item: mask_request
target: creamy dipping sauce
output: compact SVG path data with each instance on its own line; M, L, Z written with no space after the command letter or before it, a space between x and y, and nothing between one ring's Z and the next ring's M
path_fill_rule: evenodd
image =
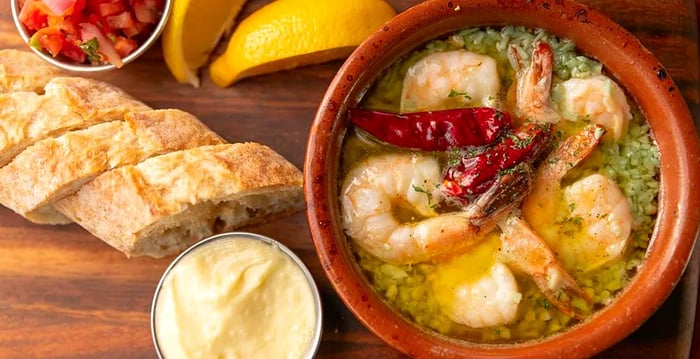
M310 275L290 255L266 238L245 234L235 234L204 243L186 252L174 262L166 273L156 294L152 320L156 346L163 358L301 358L313 356L320 333L320 305L315 288L310 282Z

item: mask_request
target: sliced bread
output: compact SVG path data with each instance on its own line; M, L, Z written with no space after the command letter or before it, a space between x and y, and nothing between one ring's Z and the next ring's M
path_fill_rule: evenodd
M0 93L23 91L31 91L39 93L43 93L44 87L52 78L60 76L62 73L59 69L47 63L33 53L14 49L2 49L0 52Z
M55 208L105 242L129 256L144 256L161 257L179 252L196 241L219 231L225 231L303 210L302 174L296 167L270 148L256 143L238 143L194 148L153 157L138 164L121 167L103 174L83 186L77 193L55 203Z
M110 121L122 120L127 112L150 110L148 106L134 99L120 89L106 83L80 77L57 77L46 83L44 95L28 91L0 94L0 167L4 166L25 148L43 139L60 135L68 131L85 128L94 124Z
M226 142L210 130L191 114L178 110L151 110L147 111L127 113L123 121L114 121L98 124L82 130L69 132L57 137L44 139L28 147L5 166L0 169L0 203L35 223L48 224L65 224L71 221L51 207L51 203L74 193L83 185L104 172L124 165L135 164L155 155L199 146L221 144Z

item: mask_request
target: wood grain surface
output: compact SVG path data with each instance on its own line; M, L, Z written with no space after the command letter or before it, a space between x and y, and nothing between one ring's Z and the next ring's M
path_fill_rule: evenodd
M155 358L149 323L150 304L155 286L172 257L158 260L147 258L128 259L77 226L35 226L7 209L0 208L0 358ZM179 108L194 114L229 141L255 141L267 144L301 168L308 130L324 91L341 62L337 61L249 79L225 89L216 88L205 75L199 89L175 83L164 64L160 48L157 44L141 58L121 70L93 77L113 83L155 108ZM698 66L698 32L696 2L692 0L592 0L584 2L606 14L637 36L659 58L681 89L698 125L700 118L700 100ZM244 229L278 239L294 250L310 268L322 292L324 311L324 332L318 358L399 358L403 356L366 330L342 304L323 273L310 239L304 214L300 213L274 222ZM684 358L691 354L699 267L697 252L682 281L660 310L634 334L601 354L600 358ZM0 48L25 48L12 23L8 0L0 3ZM270 1L252 0L245 5L241 19ZM418 2L414 0L390 0L396 10L401 11Z

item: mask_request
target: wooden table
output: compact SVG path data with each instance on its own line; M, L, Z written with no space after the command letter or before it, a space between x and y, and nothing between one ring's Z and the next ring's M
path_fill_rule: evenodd
M147 258L128 259L75 225L53 227L33 225L5 208L0 208L0 358L155 358L149 327L149 310L155 285L172 257L158 260ZM205 75L199 89L175 83L163 62L160 47L156 45L141 58L122 70L94 77L116 84L155 108L180 108L194 114L231 142L256 141L269 145L301 169L308 130L324 91L341 62L333 62L249 79L227 89L216 88ZM594 0L585 2L605 13L635 34L661 61L677 82L698 121L700 117L700 106L696 4L690 0ZM398 358L402 356L366 330L345 307L329 284L316 257L303 212L271 223L245 229L278 239L293 249L310 268L322 292L324 311L324 334L318 357L347 357ZM687 357L692 344L699 265L696 255L682 281L661 309L633 335L600 355L605 358L628 357L632 358ZM8 0L0 3L0 48L25 48L12 23ZM246 16L270 0L253 0L245 6L242 16ZM391 0L399 12L419 1L413 0Z

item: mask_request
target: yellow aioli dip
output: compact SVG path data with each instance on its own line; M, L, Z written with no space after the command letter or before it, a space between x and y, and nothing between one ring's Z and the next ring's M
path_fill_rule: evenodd
M275 245L259 239L247 238L250 233L208 241L182 256L164 277L154 305L153 329L157 347L164 359L189 358L300 358L313 355L320 325L319 314L320 305L305 274L292 258Z

